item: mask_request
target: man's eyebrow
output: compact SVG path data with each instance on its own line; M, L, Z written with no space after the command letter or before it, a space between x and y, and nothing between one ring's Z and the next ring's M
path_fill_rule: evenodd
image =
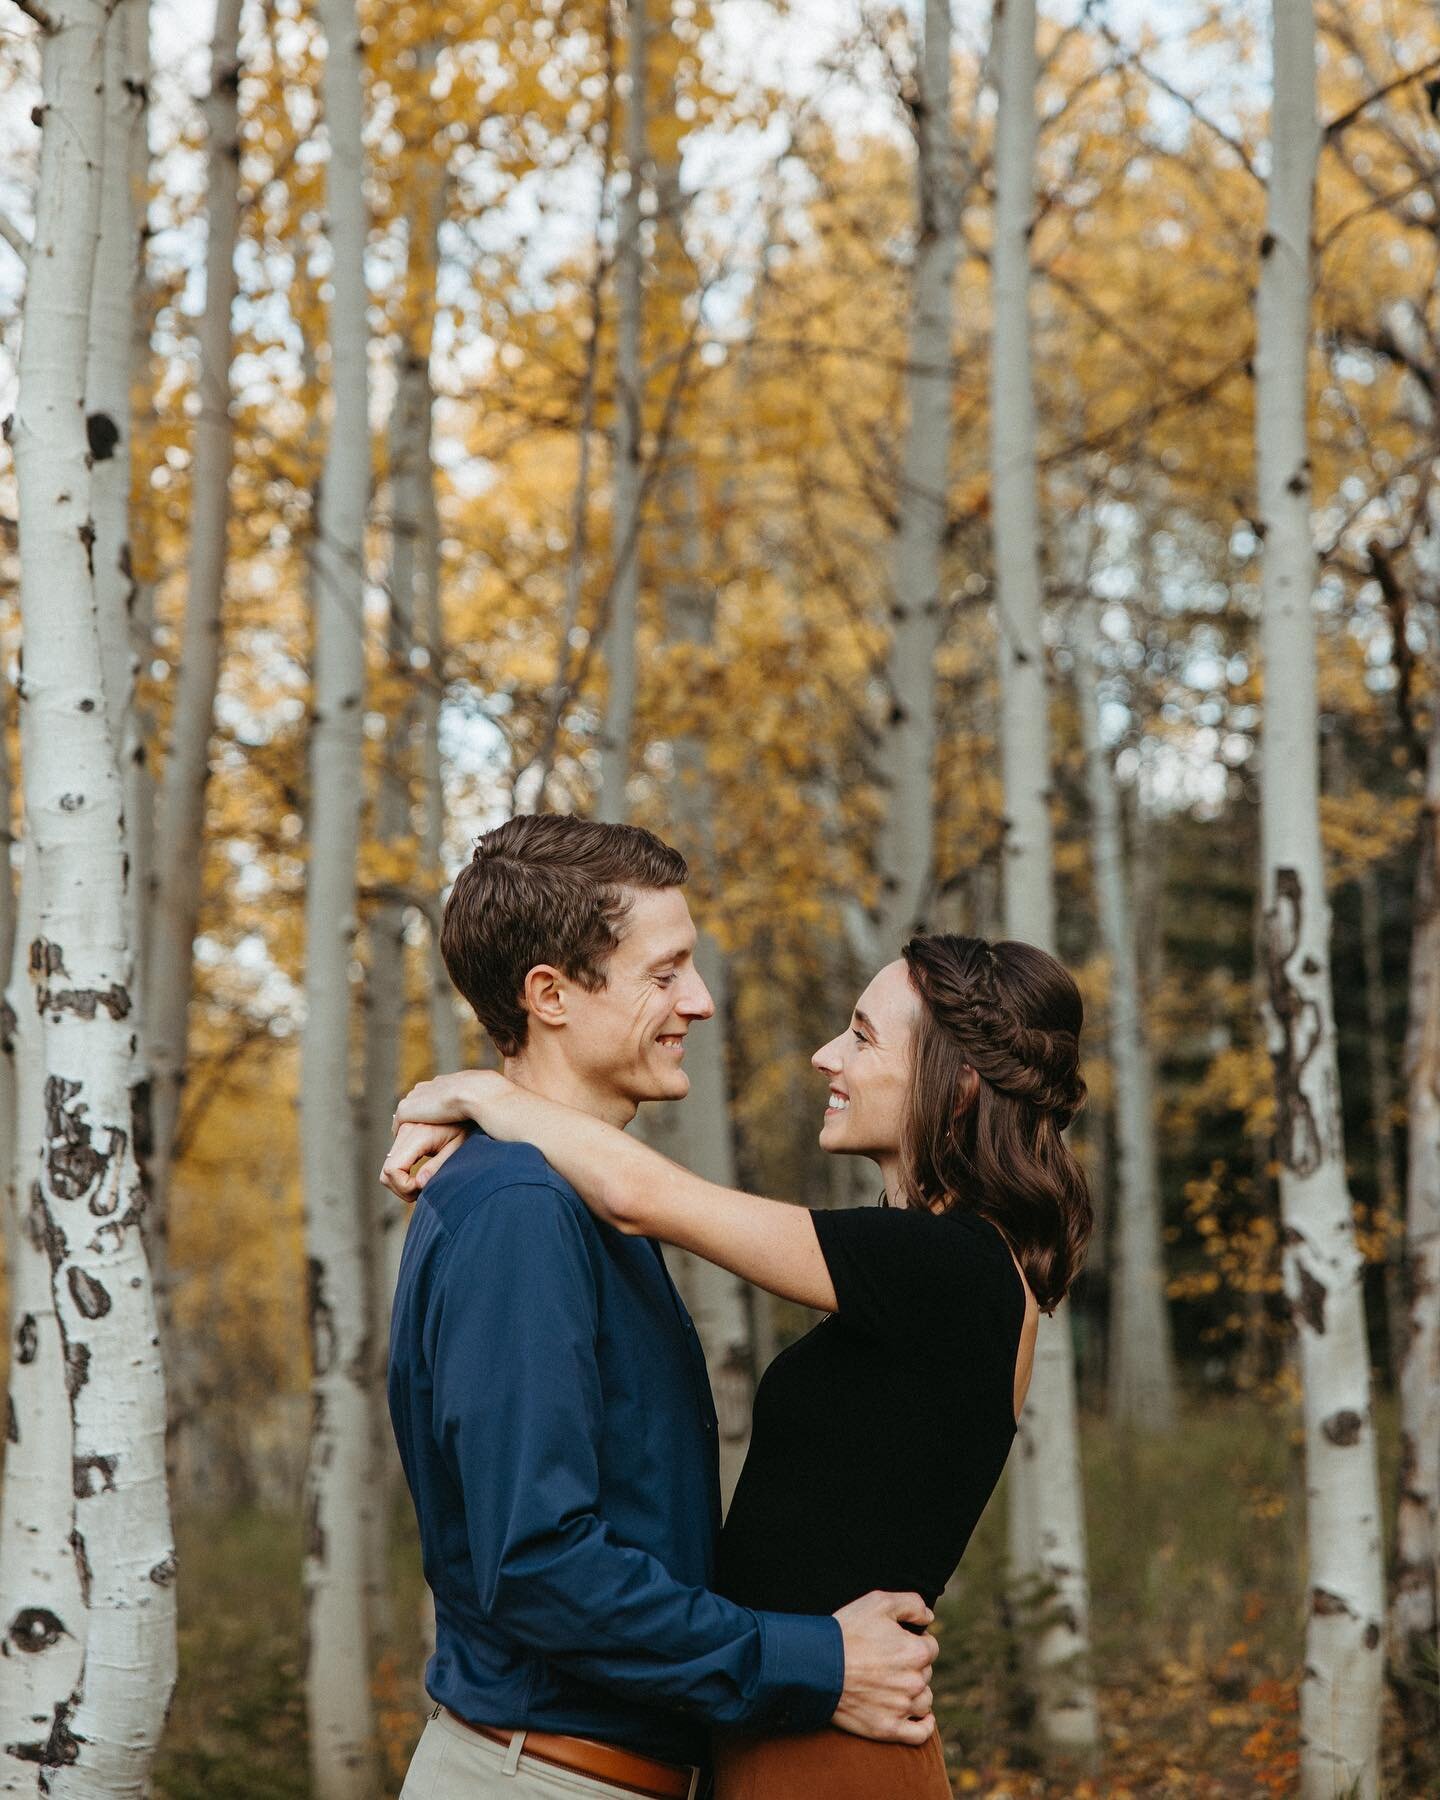
M687 942L665 952L654 958L648 966L652 969L661 968L667 964L681 960L693 954L694 944Z

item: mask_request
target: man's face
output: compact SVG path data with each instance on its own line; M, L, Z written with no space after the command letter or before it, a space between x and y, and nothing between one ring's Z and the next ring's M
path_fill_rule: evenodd
M681 889L635 890L629 913L620 926L621 939L609 962L605 986L594 994L567 983L564 1058L588 1086L637 1107L643 1101L684 1098L691 1084L682 1064L690 1025L712 1017L715 1005L693 962L697 934Z

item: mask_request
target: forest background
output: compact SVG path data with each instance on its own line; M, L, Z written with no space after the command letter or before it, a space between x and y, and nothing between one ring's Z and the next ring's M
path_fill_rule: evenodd
M873 1199L863 1176L815 1150L824 1092L807 1061L912 924L1004 935L1020 870L1006 770L1017 670L1045 680L1028 726L1043 763L1055 945L1085 992L1091 1103L1072 1134L1095 1186L1098 1232L1069 1310L1084 1487L1059 1503L1089 1600L1041 1562L1029 1593L1007 1580L1005 1502L997 1498L945 1602L940 1713L956 1790L997 1796L1298 1792L1300 1675L1316 1600L1306 1581L1303 1379L1286 1280L1261 915L1260 639L1266 531L1256 475L1257 297L1273 165L1268 10L1245 0L1042 7L1027 68L988 7L775 6L761 0L426 0L383 6L268 0L122 4L121 181L101 205L92 323L109 307L122 395L88 449L115 492L124 556L91 560L124 614L134 685L120 721L146 1043L153 1270L169 1387L171 1497L179 1546L180 1679L153 1786L163 1796L339 1795L323 1743L345 1736L313 1692L328 1593L350 1580L370 1609L350 1641L370 1711L362 1731L393 1793L418 1730L425 1616L407 1504L372 1418L340 1452L390 1503L354 1509L351 1559L325 1573L301 1524L314 1392L353 1367L352 1421L375 1409L386 1287L404 1222L376 1184L394 1096L434 1069L488 1054L446 985L433 940L446 884L479 831L518 810L566 809L647 823L690 856L703 966L722 1003L687 1106L650 1130L671 1154L759 1190L822 1205ZM1433 961L1440 351L1440 21L1422 0L1321 0L1308 431L1323 832L1344 1158L1368 1332L1387 1562L1393 1570L1416 1235L1440 1205L1411 1124L1440 1067ZM38 225L41 44L78 6L21 3L0 14L0 413L23 407L22 311ZM1009 665L1001 588L1024 580L1002 538L1004 329L1020 320L1033 390L1037 654ZM755 1381L800 1314L681 1265L710 1361L733 1480ZM1429 1650L1391 1658L1378 1776L1390 1794L1440 1793L1435 1762L1434 1467L1427 1474ZM6 808L23 838L17 693L23 512L8 451L0 457L0 621L6 652ZM1020 233L1005 237L1005 108L1037 132ZM14 1360L27 1367L24 1181L7 1218ZM336 82L354 63L354 155L339 156ZM997 306L1006 241L1024 245L1026 288ZM317 1364L317 1314L354 1340ZM19 857L3 904L8 966L19 904Z

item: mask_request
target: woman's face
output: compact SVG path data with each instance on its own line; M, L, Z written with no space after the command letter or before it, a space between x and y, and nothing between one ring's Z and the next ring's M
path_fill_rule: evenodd
M826 1076L830 1087L818 1144L827 1152L893 1157L899 1150L902 1121L911 1075L913 1043L922 1005L910 982L907 964L897 959L876 974L858 1000L848 1029L815 1052L811 1066Z

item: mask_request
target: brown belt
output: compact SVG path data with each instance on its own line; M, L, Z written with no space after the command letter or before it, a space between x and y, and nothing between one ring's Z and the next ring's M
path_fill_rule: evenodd
M669 1763L631 1752L617 1746L585 1738L527 1730L522 1733L469 1722L446 1708L447 1715L461 1725L493 1742L510 1749L517 1734L523 1738L522 1754L624 1789L652 1800L693 1800L698 1790L698 1771L691 1766Z

